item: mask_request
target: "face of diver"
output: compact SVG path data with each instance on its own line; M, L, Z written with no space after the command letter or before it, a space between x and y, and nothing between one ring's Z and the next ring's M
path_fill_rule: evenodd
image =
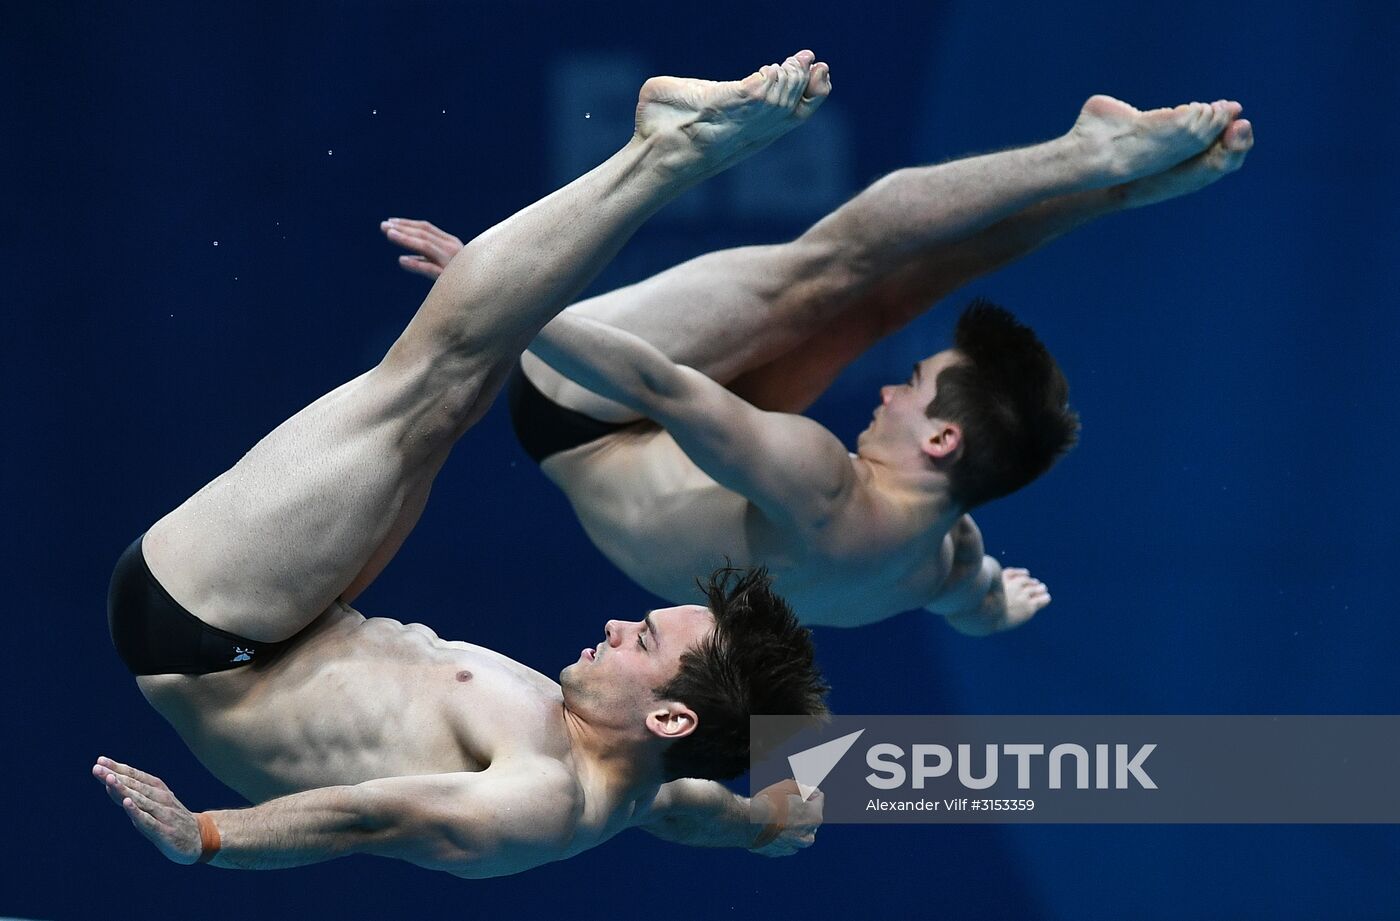
M884 453L894 449L901 455L915 456L912 451L916 446L920 454L937 458L950 456L960 443L961 429L956 424L928 417L927 410L937 394L937 378L942 371L962 360L961 355L950 348L915 364L908 379L901 384L887 385L881 388L881 405L876 408L869 426L858 438L858 450L863 454L873 450Z
M671 712L661 716L661 710L685 710L684 706L667 707L667 702L657 700L653 690L669 682L679 672L681 656L708 636L714 627L714 618L708 609L697 604L653 610L637 621L608 620L604 628L605 639L593 647L583 649L578 660L563 670L560 680L568 707L585 713L592 721L632 726L643 720L657 735L686 734L693 728L693 713L687 729L684 717Z

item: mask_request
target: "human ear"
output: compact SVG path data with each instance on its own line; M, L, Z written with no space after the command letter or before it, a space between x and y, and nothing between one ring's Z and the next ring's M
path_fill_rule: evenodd
M698 723L695 713L689 708L674 702L650 712L647 717L647 727L654 734L663 738L675 740L689 735L694 731Z
M938 422L938 428L923 444L923 449L926 454L936 460L950 459L962 445L962 434L961 427L955 423L949 422Z

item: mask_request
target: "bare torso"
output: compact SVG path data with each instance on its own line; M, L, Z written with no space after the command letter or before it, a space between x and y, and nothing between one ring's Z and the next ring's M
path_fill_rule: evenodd
M541 470L567 494L593 544L631 579L653 593L678 603L695 598L695 577L731 560L736 565L765 564L775 576L775 584L805 623L856 626L937 601L951 571L954 549L947 527L885 498L876 490L862 487L836 518L804 531L778 525L743 497L719 485L692 462L666 432L648 426L624 430L546 459Z
M405 624L386 618L368 618L338 602L270 662L197 677L166 675L139 678L141 690L172 723L201 762L224 783L254 802L302 790L396 776L485 770L495 764L542 759L568 764L570 757L559 686L547 677L493 651L464 642L443 640L423 624Z

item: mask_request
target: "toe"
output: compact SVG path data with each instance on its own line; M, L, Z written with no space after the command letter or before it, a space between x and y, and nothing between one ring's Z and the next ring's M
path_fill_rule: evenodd
M1196 124L1199 134L1203 140L1210 138L1217 134L1224 125L1223 115L1212 105L1208 103L1198 103L1199 111Z
M808 69L793 56L785 62L782 68L782 73L779 83L779 104L786 108L791 108L797 105L805 91L809 78Z
M761 97L767 82L766 68L761 68L740 81L740 91L752 98Z
M1095 94L1088 99L1083 107L1083 112L1088 115L1102 117L1131 117L1141 114L1136 108L1114 97L1102 94Z
M1246 152L1252 147L1253 141L1252 124L1246 119L1237 119L1228 127L1224 139L1226 147L1233 152Z
M817 63L811 70L805 91L794 112L797 117L803 119L810 117L825 100L831 91L831 83L828 69L825 64Z

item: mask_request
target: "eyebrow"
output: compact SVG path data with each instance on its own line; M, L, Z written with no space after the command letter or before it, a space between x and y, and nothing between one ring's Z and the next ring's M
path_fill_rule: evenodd
M651 616L652 612L648 611L644 617L644 621L648 629L652 636L654 642L659 648L659 637L653 620Z

